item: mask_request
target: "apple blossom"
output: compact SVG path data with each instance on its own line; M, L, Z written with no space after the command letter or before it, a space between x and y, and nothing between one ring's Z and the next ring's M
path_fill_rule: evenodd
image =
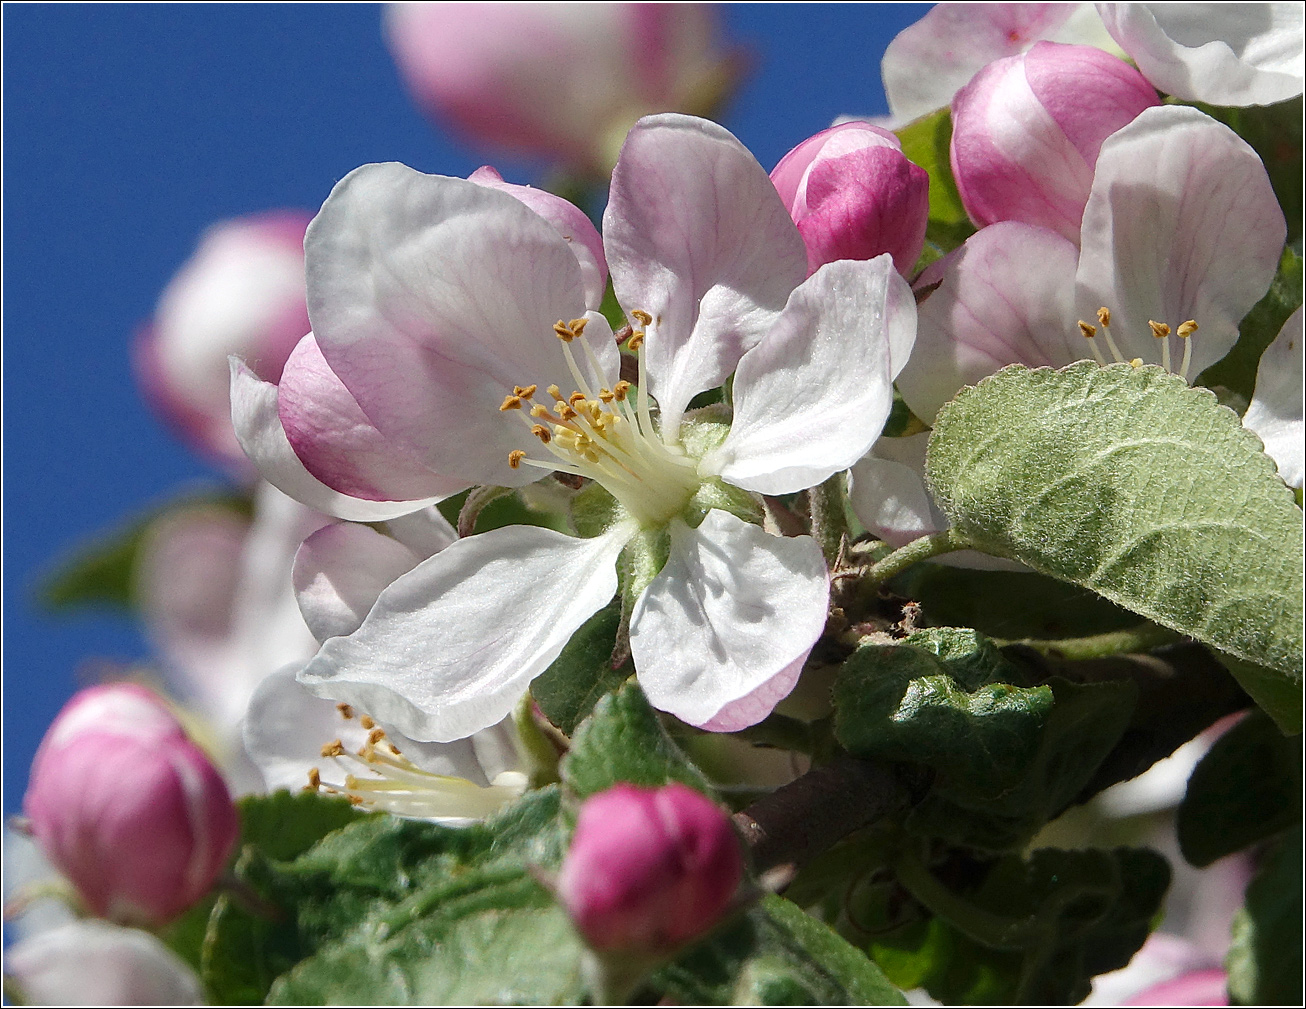
M1147 108L1160 104L1157 93L1141 74L1123 61L1094 47L1037 42L1027 52L990 63L953 97L952 108L951 166L961 199L970 217L979 227L1010 219L1046 227L1078 243L1082 213L1092 184L1094 165L1104 140Z
M303 238L310 215L293 211L276 211L214 224L202 237L198 248L161 294L153 321L141 331L133 347L138 383L147 400L190 445L221 461L245 467L247 462L232 432L227 357L238 354L259 377L276 382L289 352L308 329L304 289Z
M163 923L177 916L205 894L224 867L238 833L238 818L224 782L207 757L187 737L180 724L158 697L139 685L121 683L84 689L66 705L45 735L34 761L23 807L36 842L53 864L76 886L84 901L96 914L129 923Z
M552 3L530 4L399 3L387 5L385 27L388 42L405 81L418 103L480 145L508 152L541 155L587 172L606 172L627 129L642 115L663 111L708 112L729 81L728 63L715 47L716 19L711 5L622 3L584 4Z
M744 876L741 844L727 813L702 794L677 782L654 789L621 784L586 799L580 809L575 832L557 880L557 895L586 942L596 951L664 955L707 933L728 910Z
M1107 30L1144 75L1160 90L1181 99L1230 106L1265 105L1280 102L1302 94L1306 62L1304 58L1304 11L1300 2L1277 3L1105 3L1096 5Z
M834 126L801 143L782 158L770 175L805 242L809 274L826 263L842 259L871 259L888 252L900 274L910 274L923 247L928 214L928 173L905 158L898 138L888 131L863 122L854 121Z
M1240 320L1267 290L1276 270L1285 235L1285 223L1264 167L1252 149L1228 128L1192 108L1165 106L1149 109L1103 143L1083 218L1080 248L1051 230L1017 222L1003 222L984 228L918 278L918 288L931 291L921 305L918 345L897 384L909 407L927 423L958 390L1009 363L1059 367L1092 355L1100 361L1154 362L1191 380L1234 346Z
M900 32L887 47L881 64L885 92L894 122L899 125L949 105L957 91L985 66L997 59L1018 55L1040 40L1093 46L1112 52L1119 52L1091 3L936 3L919 21Z
M159 939L145 931L97 920L80 920L28 937L6 950L6 995L9 977L13 979L24 1004L38 1005L175 1006L203 1004L201 985L197 973Z
M342 487L357 466L349 451L353 432L321 400L344 393L378 445L444 481L520 487L551 471L591 479L609 496L611 521L600 534L580 539L544 528L511 526L460 540L392 582L354 633L330 638L300 676L315 692L343 700L417 739L454 740L499 721L587 618L614 597L622 555L634 664L651 703L696 725L730 731L760 720L791 688L824 623L829 589L824 560L813 539L774 537L738 515L758 514L750 494L801 491L846 468L869 449L889 412L892 382L914 338L914 305L890 258L829 264L807 280L804 245L767 175L731 134L706 121L666 114L639 122L615 167L603 243L617 296L633 326L639 383L619 382L619 355L610 328L588 297L577 255L555 227L509 195L463 180L421 175L399 165L364 166L339 183L308 232L309 298L315 329L312 370L289 363L278 390L235 367L233 400L251 407L236 418L250 445L293 444L295 453L254 453L265 474L314 456L318 481ZM686 411L693 396L722 383L734 370L733 421ZM380 465L370 474L377 492L396 497Z
M1253 397L1243 419L1244 425L1262 439L1267 453L1274 459L1285 482L1298 489L1303 486L1303 442L1306 437L1303 422L1303 309L1299 306L1285 323L1280 332L1261 357Z

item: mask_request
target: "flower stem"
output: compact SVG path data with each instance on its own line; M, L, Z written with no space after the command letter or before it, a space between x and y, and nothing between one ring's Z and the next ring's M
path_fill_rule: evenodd
M994 640L999 646L1018 645L1027 647L1046 655L1074 660L1102 658L1120 654L1143 653L1155 648L1184 640L1184 636L1167 628L1147 622L1131 628L1076 638L1054 639Z
M460 538L471 535L475 530L477 520L482 510L493 501L513 493L512 488L489 485L474 487L468 495L459 513L457 524L457 531Z
M845 474L841 472L835 474L818 486L810 488L808 492L810 518L812 535L821 548L827 564L833 567L839 555L841 545L848 531L846 504Z
M969 548L974 546L965 535L957 530L951 528L937 533L921 537L894 551L869 567L860 579L859 593L863 599L872 595L881 585L916 563L950 552Z

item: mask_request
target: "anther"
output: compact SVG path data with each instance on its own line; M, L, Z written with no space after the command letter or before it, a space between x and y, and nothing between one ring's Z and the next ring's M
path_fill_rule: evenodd
M628 343L628 349L633 352L639 349L644 341L646 334L642 331L636 331L631 337Z
M1082 335L1087 339L1093 339L1097 333L1097 328L1082 320L1078 320L1078 326Z
M611 403L615 397L613 392L608 389L604 388L599 391L599 399L605 404Z
M370 730L374 728L376 724L373 719L366 715L363 715L360 720L360 724L363 729Z
M367 743L373 746L385 738L385 730L378 728L373 728L367 738Z
M354 712L351 706L345 702L339 702L335 706L340 715L347 720L354 718Z
M568 404L560 401L555 405L555 410L563 420L569 420L574 419L577 415L576 411Z
M1134 358L1129 361L1130 366L1136 369L1142 366L1144 362L1141 358Z
M568 404L574 408L578 402L584 402L586 398L585 394L579 391L574 391L568 399Z
M345 751L341 740L336 739L322 747L320 755L324 758L344 756Z
M551 441L552 437L551 433L547 427L543 425L537 424L531 427L531 433L543 443L547 444Z
M1149 320L1148 324L1154 337L1158 339L1163 339L1169 336L1171 331L1167 324Z
M565 343L570 343L578 335L564 321L560 320L554 324L553 329L558 338Z
M1096 313L1099 323L1103 327L1109 327L1111 323L1111 313L1109 309L1105 307L1100 307Z
M533 384L525 387L515 386L513 394L523 399L531 399L538 388Z
M631 316L643 326L648 326L652 321L652 317L648 313L638 309L636 309L631 312Z
M529 414L533 417L538 418L550 416L548 408L541 404L536 404L531 409Z
M320 772L318 768L314 767L308 771L308 788L315 790L319 789L321 786Z
M571 319L567 326L576 337L582 336L588 320L584 318Z
M520 409L523 401L516 395L507 395L499 409L502 412L513 410Z
M613 389L614 398L619 402L625 401L629 392L632 387L631 383L625 380L621 380L616 383Z
M1186 339L1192 335L1199 327L1197 323L1193 320L1188 320L1179 325L1176 332L1179 337Z
M508 460L510 468L516 469L520 467L521 461L525 458L527 453L522 450L512 450L508 456Z
M549 396L556 401L562 399L561 390L556 384L547 387L546 391Z

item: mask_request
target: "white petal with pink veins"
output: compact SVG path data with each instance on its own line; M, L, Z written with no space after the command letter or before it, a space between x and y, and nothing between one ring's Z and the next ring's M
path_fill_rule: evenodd
M759 691L779 676L799 668L825 627L830 582L819 546L809 537L779 538L724 511L712 510L696 530L678 522L671 525L671 558L637 601L631 618L631 648L640 684L652 704L693 725L705 726L724 714L734 729L760 721L792 686L792 678L770 697ZM754 694L758 704L726 708Z
M361 624L382 590L421 561L421 557L397 541L365 525L340 522L320 529L305 540L296 554L292 576L297 600L305 622L319 641L354 632Z

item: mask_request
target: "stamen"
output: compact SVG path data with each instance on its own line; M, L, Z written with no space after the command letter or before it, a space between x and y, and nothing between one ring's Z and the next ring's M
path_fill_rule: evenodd
M522 450L514 450L509 453L508 460L510 468L517 469L525 458L527 453Z
M1168 339L1171 331L1167 324L1149 320L1148 324L1154 337L1162 341L1162 367L1167 372L1171 372L1170 361L1170 351Z
M1128 362L1132 367L1136 369L1140 367L1144 364L1143 360L1140 358L1133 358Z
M578 337L582 336L588 321L586 318L577 318L571 320L568 324L569 329Z
M531 399L537 390L537 386L533 384L525 387L519 386L514 386L514 395L523 399Z
M1178 327L1177 333L1183 339L1184 349L1179 375L1182 379L1187 380L1191 361L1192 347L1191 335L1199 328L1197 323L1193 320L1187 320Z
M318 768L314 767L308 771L308 788L315 791L321 787L321 783L320 772Z
M558 338L565 343L569 343L576 338L577 333L565 322L560 320L554 324L553 329Z
M631 336L627 346L629 351L634 352L638 351L645 339L646 334L642 331L636 331Z
M531 433L543 443L547 445L551 440L552 436L548 428L544 425L536 424L531 427Z
M1176 331L1177 335L1181 338L1186 339L1199 329L1199 327L1195 320L1187 320L1179 325Z
M613 388L613 397L619 402L624 402L627 398L629 392L632 387L630 382L623 380L619 380Z
M562 400L562 394L560 388L555 384L547 387L546 392L551 399L556 400Z
M1111 316L1110 310L1104 306L1099 308L1096 314L1100 325L1105 328L1110 326Z
M343 745L340 739L336 739L331 742L323 746L321 750L321 757L326 758L342 756L345 752Z
M632 317L642 325L646 327L652 323L652 316L646 312L639 309L635 309L630 313Z
M369 716L363 715L360 719L360 724L363 729L370 730L374 728L376 724Z
M1096 313L1103 336L1114 361L1123 363L1127 360L1119 350L1110 332L1111 312L1107 307L1103 306Z
M1099 365L1105 367L1106 363L1094 338L1098 329L1082 320L1078 320L1078 325L1081 333L1087 340L1094 357Z
M505 398L499 409L502 412L513 410L520 409L522 405L522 400L517 396L508 394Z
M344 719L348 720L354 718L354 712L351 706L343 701L336 704L336 709Z
M567 401L570 406L575 407L579 403L586 402L586 398L585 394L579 391L574 391L568 399Z

